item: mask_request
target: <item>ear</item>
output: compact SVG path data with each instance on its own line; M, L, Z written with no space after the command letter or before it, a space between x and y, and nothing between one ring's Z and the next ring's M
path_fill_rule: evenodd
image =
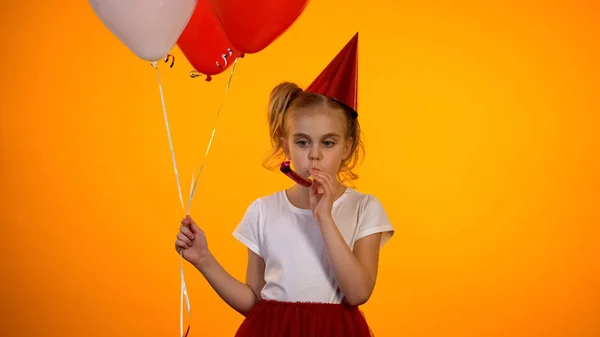
M288 159L291 158L290 148L289 141L284 137L283 136L280 140L280 145L285 155Z

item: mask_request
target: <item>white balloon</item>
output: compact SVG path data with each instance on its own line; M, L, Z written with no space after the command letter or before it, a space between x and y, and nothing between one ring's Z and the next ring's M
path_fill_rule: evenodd
M106 27L139 58L152 62L157 61L165 57L175 45L190 19L197 4L197 0L88 0L91 6L96 14Z

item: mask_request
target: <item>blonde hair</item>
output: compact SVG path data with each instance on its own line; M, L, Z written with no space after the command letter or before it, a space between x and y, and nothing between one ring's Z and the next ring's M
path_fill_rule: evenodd
M263 165L266 169L276 169L286 157L282 144L281 139L285 137L287 132L288 121L297 109L306 108L325 107L342 111L346 121L346 130L345 139L352 141L349 155L343 159L338 175L338 179L342 182L358 179L358 175L352 171L357 166L364 155L364 145L361 138L361 129L357 118L350 117L349 109L344 105L337 101L327 96L316 93L304 91L294 83L284 82L275 87L271 92L268 108L268 118L271 144L272 148L268 158L264 160Z

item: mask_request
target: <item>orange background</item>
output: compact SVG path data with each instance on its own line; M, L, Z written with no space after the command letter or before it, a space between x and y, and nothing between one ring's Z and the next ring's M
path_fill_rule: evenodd
M252 199L290 185L279 172L265 171L259 164L268 150L266 107L269 90L281 80L292 80L306 86L356 31L360 31L360 118L364 129L367 157L360 169L359 189L379 196L398 231L383 251L378 285L370 302L363 308L376 336L447 337L493 336L600 337L600 223L599 50L600 10L592 1L532 2L348 1L313 0L293 27L264 51L240 60L191 213L205 228L213 252L233 275L244 278L246 251L230 234ZM1 4L1 168L2 336L176 336L179 331L179 260L173 246L182 213L177 194L154 68L138 59L101 24L86 1L48 2L18 1ZM228 74L217 75L211 83L187 77L190 66L177 48L175 67L160 66L184 193L188 193L192 168L202 157ZM186 264L186 275L192 303L192 336L233 336L242 318L223 303L196 271Z

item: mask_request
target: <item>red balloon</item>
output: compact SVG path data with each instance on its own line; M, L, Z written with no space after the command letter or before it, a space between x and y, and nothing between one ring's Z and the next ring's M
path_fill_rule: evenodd
M261 51L274 41L292 25L306 7L308 0L208 0L215 16L219 21L232 44L239 50L244 53L255 53Z
M240 52L235 49L222 28L214 16L209 5L208 0L198 0L197 5L189 22L178 40L177 44L184 55L197 72L207 75L207 82L211 79L211 75L220 74L230 66L237 57L241 56Z

